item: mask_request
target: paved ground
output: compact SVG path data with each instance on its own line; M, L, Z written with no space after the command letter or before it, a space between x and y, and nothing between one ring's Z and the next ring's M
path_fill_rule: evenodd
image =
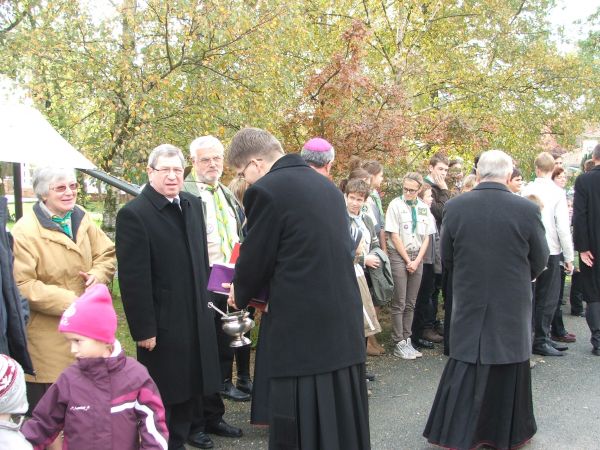
M538 432L524 450L585 450L600 449L600 358L592 355L588 329L584 318L570 317L568 305L564 307L566 328L578 336L578 341L570 346L564 357L547 358L535 357L536 365L532 372L534 401ZM370 383L370 419L372 448L379 450L424 450L437 448L428 445L425 439L421 436L446 358L441 353L440 348L424 352L424 358L414 361L404 361L389 355L369 359L369 370L377 375L377 381ZM226 421L242 427L245 433L243 438L234 440L215 437L215 449L258 449L267 448L267 430L249 425L249 403L238 404L227 402Z

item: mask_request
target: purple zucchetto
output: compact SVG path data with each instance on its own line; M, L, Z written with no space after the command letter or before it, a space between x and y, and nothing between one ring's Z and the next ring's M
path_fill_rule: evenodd
M311 139L304 144L303 149L306 150L316 152L325 152L330 151L333 147L328 141L322 138L317 137Z

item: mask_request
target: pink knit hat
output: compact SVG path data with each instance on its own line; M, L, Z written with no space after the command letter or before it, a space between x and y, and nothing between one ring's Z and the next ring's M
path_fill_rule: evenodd
M311 139L304 144L303 149L306 150L316 152L326 152L332 149L333 147L328 141L320 137L316 137Z
M86 290L63 314L59 326L59 331L65 333L73 333L88 337L99 341L113 344L115 340L115 334L117 326L117 317L112 304L112 299L107 287L102 284L97 284Z

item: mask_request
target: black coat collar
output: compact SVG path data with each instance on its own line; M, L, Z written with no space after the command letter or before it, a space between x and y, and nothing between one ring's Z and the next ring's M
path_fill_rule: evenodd
M285 168L294 167L309 167L304 160L299 154L286 154L275 162L271 168L269 172Z
M487 181L486 183L485 181L480 183L472 190L477 190L492 189L505 191L510 193L510 191L506 185L502 183L498 182Z
M142 190L142 194L147 197L150 201L157 209L161 210L172 203L163 195L158 192L148 183L147 183ZM187 203L187 199L182 195L184 193L180 192L179 195L181 205Z

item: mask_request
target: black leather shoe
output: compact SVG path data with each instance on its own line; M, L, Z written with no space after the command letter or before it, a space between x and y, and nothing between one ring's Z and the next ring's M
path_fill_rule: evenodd
M414 347L419 348L433 349L434 348L434 344L430 341L425 339L419 338L416 339L411 341L414 346Z
M252 392L253 384L251 379L249 378L251 377L238 377L236 385L236 388L240 391L249 394L253 393Z
M188 444L194 447L204 449L209 449L214 447L214 444L210 437L204 432L198 432L188 438Z
M370 381L374 381L376 378L377 377L373 374L368 372L365 372L365 376L366 380Z
M230 425L222 419L219 422L211 424L210 423L206 425L206 432L220 436L233 438L242 437L243 433L241 428L235 427Z
M600 356L600 348L595 348L592 350L592 354L596 356Z
M220 393L222 397L230 399L230 400L242 402L249 401L251 397L249 394L241 391L234 386L230 380L224 382L221 389Z
M550 345L546 343L545 344L533 347L533 353L538 355L547 356L563 356L564 354L556 349Z
M572 316L581 317L585 317L585 312L581 311L583 312L573 312L572 310L571 314Z
M568 346L562 343L551 340L550 341L550 345L555 349L562 352L568 350Z

